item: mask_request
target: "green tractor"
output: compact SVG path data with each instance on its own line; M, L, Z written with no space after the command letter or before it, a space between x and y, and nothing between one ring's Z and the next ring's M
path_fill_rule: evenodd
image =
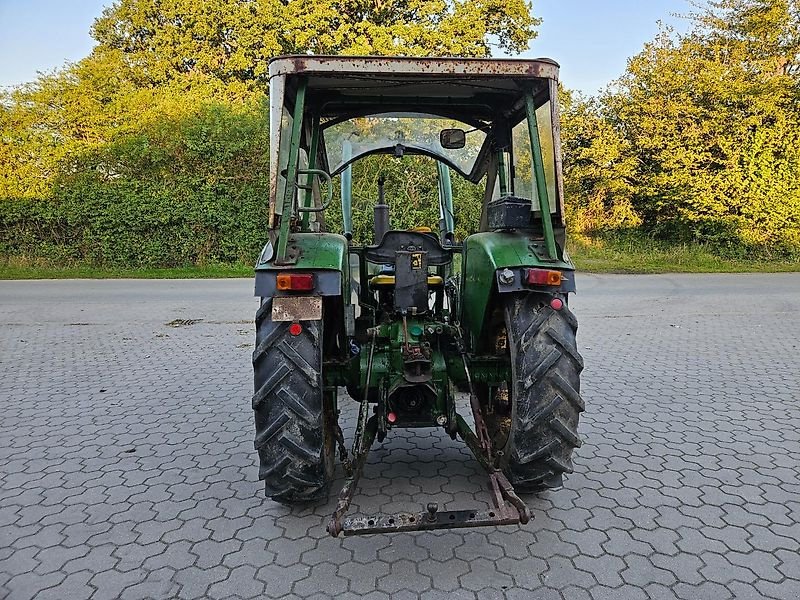
M557 103L558 66L554 61L433 58L288 56L270 62L270 234L256 265L255 294L262 299L255 318L254 384L255 442L267 496L283 504L305 503L325 499L334 476L337 451L347 477L327 530L332 536L429 529L527 523L532 514L514 490L527 494L560 487L563 475L572 472L572 451L582 443L576 429L584 404L578 389L583 362L576 345L577 320L568 307L568 294L575 291L574 268L566 252ZM488 474L492 505L482 509L442 510L433 502L417 513L345 517L371 446L398 428L436 427L463 440ZM389 207L393 193L381 180L375 192L373 239L354 243L352 209L352 164L373 154L426 156L437 162L438 192L429 201L439 209L438 233L424 227L391 229ZM451 172L482 188L483 202L478 232L456 239ZM348 453L338 421L342 387L359 406L355 437ZM327 231L324 216L334 197L333 177L339 177L342 232ZM458 393L468 394L473 427L457 410Z

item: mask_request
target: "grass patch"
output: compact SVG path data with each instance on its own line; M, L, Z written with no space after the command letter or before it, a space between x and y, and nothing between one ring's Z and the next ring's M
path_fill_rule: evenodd
M591 238L584 236L574 235L569 239L568 250L579 271L602 273L731 273L754 272L800 272L800 258L767 260L762 258L755 258L751 260L727 258L720 256L707 247L699 244L671 244L640 237L628 236L616 238Z
M11 264L0 264L0 279L104 279L117 278L140 279L181 279L253 277L254 269L252 265L222 265L190 266L170 268L132 268L81 266L77 265L64 266L48 265Z
M765 272L800 272L800 256L793 259L784 258L772 260L757 257L751 260L721 257L708 247L698 244L672 244L634 235L599 237L571 235L568 245L568 250L579 271L600 273L722 273ZM16 261L12 259L0 264L0 279L93 279L118 278L169 279L253 277L253 265L213 265L166 268L139 268L101 267L81 265L56 265L48 263Z

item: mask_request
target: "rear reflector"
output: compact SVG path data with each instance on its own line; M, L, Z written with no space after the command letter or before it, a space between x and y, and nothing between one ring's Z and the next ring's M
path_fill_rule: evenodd
M561 286L562 275L560 271L541 269L532 269L527 269L527 283L531 285L550 286Z
M312 291L314 288L314 279L313 274L279 274L277 277L277 289L280 291Z
M291 335L296 336L302 333L302 326L298 323L292 323L289 328Z

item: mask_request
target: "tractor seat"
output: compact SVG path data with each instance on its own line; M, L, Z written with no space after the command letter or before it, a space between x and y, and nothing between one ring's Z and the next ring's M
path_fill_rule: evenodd
M380 274L373 276L369 281L370 288L385 287L393 287L395 284L395 276L387 274ZM429 288L436 288L444 285L444 281L442 277L437 275L431 276L427 276L427 284Z

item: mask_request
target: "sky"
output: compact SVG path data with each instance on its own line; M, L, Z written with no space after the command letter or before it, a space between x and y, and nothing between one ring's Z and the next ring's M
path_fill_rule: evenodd
M544 20L526 57L551 57L561 64L561 79L567 87L591 94L597 92L624 72L627 59L640 51L644 43L652 39L658 30L658 20L685 29L685 21L672 15L689 12L688 0L533 0L533 12ZM37 72L47 72L68 62L79 60L91 51L93 43L89 30L94 20L111 0L0 0L0 86L15 85L36 79Z
M675 14L687 14L691 8L687 0L533 0L533 13L544 19L526 57L546 57L554 59L561 64L560 79L566 87L590 94L596 93L624 73L628 59L641 51L645 43L653 39L658 31L658 22L673 26L679 31L685 31L689 22Z

